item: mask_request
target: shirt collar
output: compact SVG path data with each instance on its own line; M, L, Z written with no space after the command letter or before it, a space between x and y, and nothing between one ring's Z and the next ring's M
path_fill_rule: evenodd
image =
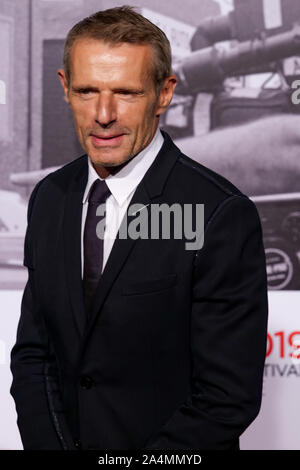
M156 132L149 145L127 163L117 174L108 176L105 180L112 194L119 206L122 206L128 197L136 188L155 159L164 142L164 139L158 127ZM92 184L98 179L103 180L97 173L93 165L89 156L88 157L88 181L85 190L82 202L86 204Z

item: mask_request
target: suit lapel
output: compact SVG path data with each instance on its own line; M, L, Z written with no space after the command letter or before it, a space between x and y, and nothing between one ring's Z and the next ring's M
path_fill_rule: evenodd
M137 240L129 238L122 239L117 237L114 242L112 249L99 281L94 299L93 300L89 313L89 321L86 332L85 339L88 336L91 330L106 297L114 281L117 277ZM131 204L139 203L145 205L150 202L149 196L144 186L141 182L134 194L130 203ZM127 226L130 222L135 216L128 216L128 208L121 224L124 224L127 218Z
M82 206L82 200L88 176L88 165L86 156L80 169L71 182L66 195L63 230L64 240L65 265L67 282L70 299L72 307L72 313L79 333L82 337L85 328L86 318L84 308L81 273L81 228Z

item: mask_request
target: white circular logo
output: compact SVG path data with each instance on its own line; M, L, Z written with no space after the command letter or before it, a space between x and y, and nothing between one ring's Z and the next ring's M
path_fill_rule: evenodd
M288 285L292 278L294 270L293 265L290 258L287 253L282 250L278 248L265 248L267 270L268 288L271 290L275 290L284 289Z

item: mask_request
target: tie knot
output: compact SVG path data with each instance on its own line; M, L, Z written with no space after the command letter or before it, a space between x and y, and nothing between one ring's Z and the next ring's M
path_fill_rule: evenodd
M102 180L98 179L92 185L89 197L89 202L94 203L104 203L111 193L105 181L106 180Z

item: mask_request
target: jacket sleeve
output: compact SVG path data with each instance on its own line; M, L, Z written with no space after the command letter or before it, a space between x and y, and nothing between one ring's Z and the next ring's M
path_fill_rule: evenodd
M145 444L144 449L181 449L226 450L234 448L239 437L256 417L261 405L263 373L266 349L268 307L265 257L260 220L254 203L245 196L230 196L216 210L206 226L203 247L196 253L194 266L193 287L193 298L190 322L190 328L192 367L192 387L190 396L171 416L169 420Z
M24 450L59 450L76 449L66 423L61 402L57 369L53 352L41 316L38 312L35 297L34 286L35 268L32 260L33 250L30 229L30 222L33 205L41 181L33 190L29 202L27 216L27 227L24 250L24 263L28 268L28 280L24 290L21 305L21 313L18 325L16 341L11 352L11 361L10 365L13 378L10 392L15 402L17 414L17 422Z

